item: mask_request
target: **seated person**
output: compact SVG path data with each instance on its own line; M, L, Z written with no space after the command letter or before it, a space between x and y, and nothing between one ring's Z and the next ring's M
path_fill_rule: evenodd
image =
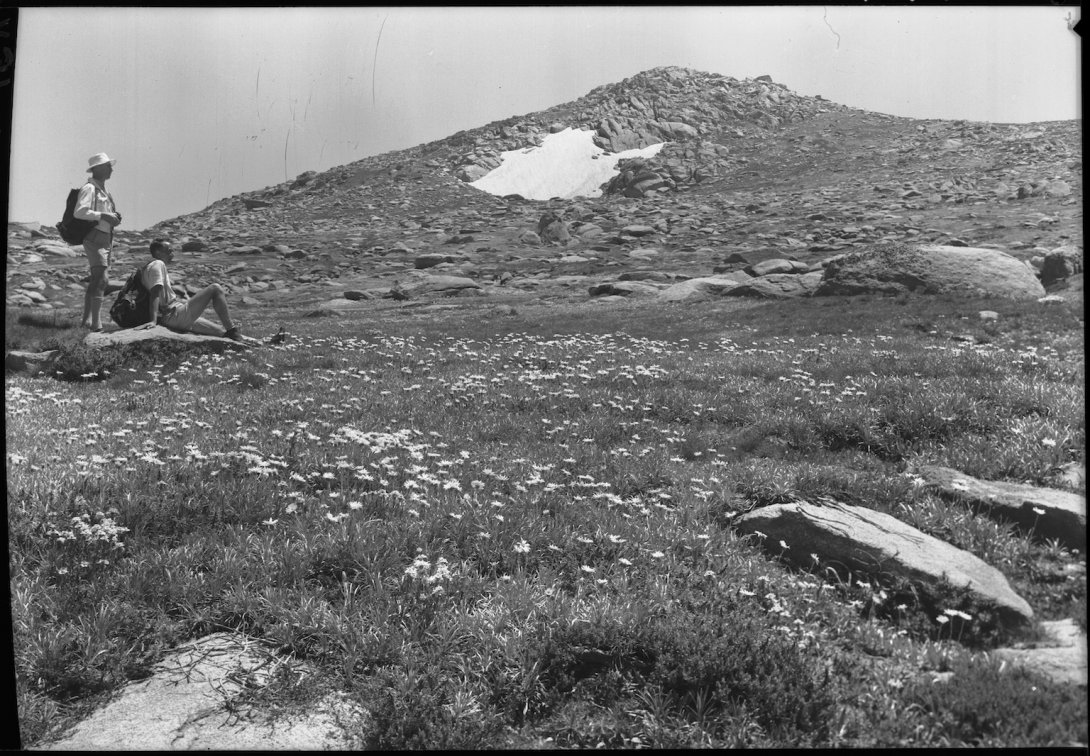
M142 275L143 284L149 291L149 313L151 320L144 328L149 328L159 324L176 331L187 331L201 334L226 337L238 341L243 340L239 326L232 321L224 292L220 284L211 284L187 299L178 297L172 288L166 264L174 260L174 251L169 242L163 239L155 239L149 247L153 260L145 266ZM212 322L200 316L211 303L223 327L222 331Z

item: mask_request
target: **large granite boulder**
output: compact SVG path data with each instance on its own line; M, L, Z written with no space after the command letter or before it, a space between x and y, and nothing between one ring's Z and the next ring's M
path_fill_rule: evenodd
M964 474L954 469L930 465L916 465L911 471L922 478L924 486L946 497L962 501L985 510L990 514L1009 520L1042 538L1059 540L1069 547L1086 551L1086 505L1084 496L1071 492L1002 481L985 481Z
M1027 624L1033 619L1033 611L1029 604L1013 590L1003 574L974 555L918 530L890 515L865 508L842 504L814 505L804 501L760 507L740 517L735 523L739 531L746 534L763 533L762 544L767 551L801 566L813 565L811 554L816 554L821 564L877 577L899 577L927 586L933 586L945 581L955 586L969 589L977 600L994 607L1005 625L1017 627ZM788 548L780 547L781 540Z
M1001 251L983 248L930 245L917 246L889 243L845 254L831 260L824 267L823 277L814 295L898 294L902 293L987 295L1015 299L1037 299L1045 295L1045 290L1031 268L1016 258Z

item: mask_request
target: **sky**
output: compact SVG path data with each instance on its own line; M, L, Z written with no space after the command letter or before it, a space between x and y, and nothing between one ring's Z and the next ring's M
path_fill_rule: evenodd
M43 7L19 10L15 65L8 219L52 224L59 220L68 189L83 183L89 156L103 151L117 161L109 187L130 231L202 209L219 199L276 185L309 170L320 171L575 100L592 90L658 66L674 65L741 79L767 75L801 95L819 95L843 105L899 116L1018 123L1081 118L1079 38L1068 26L1080 17L1079 6L607 6L232 8Z

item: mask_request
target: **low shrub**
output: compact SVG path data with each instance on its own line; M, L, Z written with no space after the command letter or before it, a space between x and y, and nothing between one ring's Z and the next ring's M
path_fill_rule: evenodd
M1085 689L1072 685L1053 682L1017 666L1008 669L1002 662L993 661L986 663L958 663L947 683L921 678L905 686L903 700L907 709L917 705L929 720L930 742L944 745L1016 748L1032 746L1085 746L1088 739L1087 719L1088 709Z

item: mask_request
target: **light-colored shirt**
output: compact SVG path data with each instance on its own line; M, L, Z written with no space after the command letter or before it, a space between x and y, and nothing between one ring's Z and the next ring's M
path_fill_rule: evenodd
M103 231L111 232L112 228L108 222L102 220L102 213L116 213L112 197L101 182L91 177L80 190L76 207L73 215L80 220L98 221L96 228Z
M161 312L166 310L178 299L173 290L166 264L161 260L155 259L146 266L142 274L143 283L149 292L158 284L163 287L160 297L159 308Z

